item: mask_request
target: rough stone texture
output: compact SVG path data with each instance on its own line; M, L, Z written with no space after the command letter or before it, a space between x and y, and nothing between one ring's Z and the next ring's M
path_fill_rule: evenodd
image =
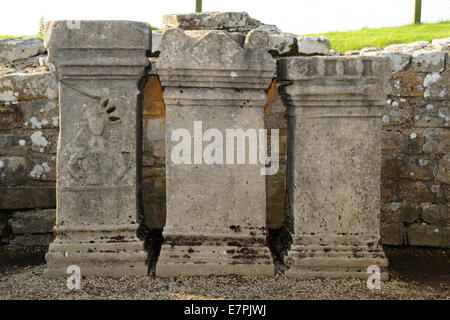
M286 33L281 33L279 34L271 34L269 35L270 39L270 43L269 50L272 54L276 56L279 55L287 55L291 53L296 53L296 40L295 35Z
M415 42L407 44L393 44L388 46L384 48L384 50L393 51L398 51L411 52L422 49L426 47L430 44L428 41L417 41L419 42Z
M143 147L142 190L144 209L144 222L147 227L151 229L163 229L166 217L166 207L165 152L165 105L163 99L163 91L159 80L156 75L149 75L148 79L144 88L143 97ZM154 68L149 72L153 72Z
M386 101L383 111L383 125L384 135L382 147L381 193L382 197L382 207L381 218L387 219L385 223L400 223L403 227L402 232L407 235L404 244L410 245L450 247L445 227L450 215L448 208L450 167L448 162L449 142L449 101L448 92L450 80L448 65L448 55L443 48L430 47L427 43L391 46L392 52L411 55L411 64L400 71L392 74L390 81L393 91ZM389 240L383 239L383 243L397 245ZM382 234L387 229L382 228ZM441 232L435 233L435 228Z
M422 224L416 224L412 225L407 228L407 233L410 245L424 246L437 247L443 247L448 246L450 239L450 227L436 226L428 225L424 223Z
M390 59L378 57L300 57L279 59L278 78L290 83L280 87L280 93L287 108L288 125L287 216L286 230L291 233L293 243L284 259L290 267L286 274L296 277L367 277L366 268L373 264L385 269L388 263L379 244L380 236L379 214L380 210L380 157L381 131L380 110L390 89L387 81L391 71ZM381 276L386 277L387 273L383 272Z
M60 100L60 138L58 146L58 175L57 179L58 197L56 239L51 243L47 256L47 275L58 275L65 274L67 266L73 264L79 265L84 276L96 275L119 276L132 274L147 275L146 257L143 242L137 238L139 206L137 196L140 188L138 174L140 151L139 139L140 127L137 123L139 83L149 62L145 55L151 48L151 27L143 23L123 21L80 21L76 27L68 21L52 21L46 27L45 44L49 51L48 64L59 84Z
M420 72L410 63L415 50L444 51L448 66L448 38L433 40L431 44L397 45L383 49L365 48L351 54L387 56L391 58L393 72L390 83L394 92L389 97L383 110L382 158L381 181L382 208L381 213L382 224L397 224L390 231L398 230L400 239L400 224L404 235L409 224L425 223L435 226L449 217L448 210L440 211L439 218L430 216L428 206L437 207L448 206L450 171L448 148L448 121L450 117L447 91L450 80L447 67L443 72ZM58 118L59 114L57 97L49 100L44 91L57 92L57 83L49 75L46 67L40 67L37 59L45 60L46 54L16 61L7 66L0 64L0 83L4 83L3 79L11 81L3 92L11 91L20 95L16 101L0 101L0 158L23 157L27 159L26 179L14 177L21 185L0 185L0 210L16 210L55 207L56 144L59 127ZM165 166L165 142L163 137L165 128L165 107L156 70L152 65L143 95L143 200L145 223L149 228L163 229L166 213ZM265 109L265 119L266 128L280 129L280 169L276 176L266 176L266 204L267 226L274 229L280 228L284 220L285 169L286 129L285 108L281 102L276 83L267 93L269 103ZM265 24L259 27L270 32L271 53L274 49L272 39L291 41L291 35L282 34ZM39 94L24 95L20 80L18 89L12 83L25 78L31 81L28 87ZM158 37L162 38L162 32L152 31L152 55L158 56ZM382 243L395 245L383 234L387 229L382 226ZM243 43L245 35L233 33L231 35ZM298 55L295 45L295 50L280 55ZM426 129L441 129L433 136ZM395 211L391 208L392 203L394 208L398 205L400 209ZM3 211L0 215L10 214L10 211ZM404 245L410 245L406 237ZM425 98L424 89L429 89ZM413 208L413 211L406 210L402 208ZM401 217L410 217L407 221ZM394 220L402 222L385 222ZM424 87L424 79L428 87ZM42 90L37 86L45 86ZM5 97L12 96L8 92Z
M250 17L247 12L205 12L201 13L175 14L164 15L162 18L162 22L169 28L179 28L187 30L224 30L232 32L247 32L260 26L263 25L260 21Z
M0 101L15 103L20 100L43 99L53 100L57 98L58 94L56 82L50 73L37 73L33 74L17 73L4 75L0 79Z
M361 50L360 55L371 56L383 56L387 57L391 60L392 70L393 73L404 71L409 65L411 61L411 55L407 53L400 51L376 50L378 51L365 51L365 52Z
M432 42L432 46L439 50L445 50L450 51L450 37L446 38L440 39L434 39Z
M54 238L54 235L50 233L45 233L47 234L35 234L15 235L14 237L10 242L11 245L20 246L33 246L46 247L51 243Z
M413 67L419 71L424 72L440 72L444 71L445 63L445 54L444 52L424 50L414 51L412 55L412 63Z
M55 173L56 149L58 133L57 86L56 82L49 73L35 73L31 74L19 73L15 73L0 76L0 210L36 208L47 208L55 206Z
M55 207L56 203L56 195L54 183L53 186L22 186L16 187L10 186L4 187L0 187L0 209L17 209L40 208L48 208Z
M446 226L450 226L450 216L449 212L450 212L449 204L433 204L427 203L422 206L422 218L424 222L434 225Z
M39 210L19 211L13 212L11 221L11 225L13 234L23 234L46 233L52 233L56 220L56 209L45 209L43 210Z
M3 64L19 60L30 58L30 57L45 53L45 49L44 47L43 40L39 38L19 38L14 38L4 39L0 40L0 64Z
M305 55L328 55L330 48L330 43L328 37L318 36L316 37L297 37L298 53Z
M383 223L382 221L381 226L381 240L383 244L399 246L404 244L404 228L403 223Z
M237 42L227 33L220 31L212 31L204 33L187 33L180 29L170 29L164 33L163 48L157 66L164 92L164 99L166 107L166 134L167 218L163 233L164 241L156 268L157 276L212 274L274 274L274 268L270 252L266 245L265 178L261 173L261 166L250 164L219 164L209 165L204 163L188 164L176 164L170 159L175 143L171 138L173 130L181 128L193 133L194 121L202 121L203 131L212 128L219 129L225 138L225 129L231 128L252 129L264 129L264 107L267 103L267 98L263 90L268 88L276 72L276 64L268 52L269 35L264 31L254 30L248 34L243 45Z
M26 158L22 157L0 157L0 185L18 185L22 184L26 181L27 177L26 172L27 174L27 162Z
M152 50L152 55L159 55L159 54L161 50L161 44L163 33L161 32L152 32L152 47L151 52Z
M9 220L11 216L12 215L8 212L0 212L0 244L3 242L1 241L9 235L11 231L10 228Z

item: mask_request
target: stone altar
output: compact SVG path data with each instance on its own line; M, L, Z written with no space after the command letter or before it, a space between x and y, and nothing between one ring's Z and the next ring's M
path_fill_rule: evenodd
M139 222L138 194L140 189L139 178L141 138L139 97L141 80L149 63L147 52L151 47L151 29L149 24L127 21L52 21L46 26L45 45L49 52L48 64L54 76L59 82L60 127L57 168L57 211L56 238L50 245L47 255L47 275L64 275L69 264L80 266L82 276L108 276L145 275L149 272L146 264L147 254L142 240L137 237Z

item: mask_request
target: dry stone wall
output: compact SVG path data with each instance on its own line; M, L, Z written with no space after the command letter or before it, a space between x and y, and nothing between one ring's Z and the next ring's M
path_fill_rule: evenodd
M403 45L391 45L384 49L368 48L358 54L365 56L386 56L392 60L392 74L390 82L393 91L386 101L383 113L383 140L382 149L381 191L382 199L381 216L383 244L443 247L448 247L450 242L450 214L449 205L450 191L449 187L450 179L450 131L449 127L450 113L450 73L448 56L450 39L435 40L431 43L421 42Z
M39 65L39 59L46 56L42 39L31 39L8 39L0 41L0 58L2 66L0 70L0 208L0 236L3 242L19 245L48 245L52 238L52 230L55 220L56 194L55 190L56 172L56 148L58 140L59 120L57 83L45 67Z
M403 45L393 45L383 49L371 48L345 53L345 55L382 56L390 58L392 65L392 74L389 81L392 90L382 110L381 210L380 214L382 244L399 245L450 247L450 212L449 208L450 154L449 122L450 78L449 56L450 42L448 38ZM59 118L57 84L43 60L46 56L42 40L36 39L0 40L0 237L4 243L20 245L47 245L53 237L51 231L55 216L56 147L58 142ZM144 221L149 229L162 229L166 221L165 132L166 107L163 98L164 91L155 64L161 49L163 30L152 33L152 63L143 92L142 108L143 128L142 153L142 190ZM243 41L250 30L257 28L269 33L269 51L273 57L316 55L336 55L326 38L306 38L284 33L273 26L265 25L242 14L233 24L224 25L216 22L223 18L211 19L206 24L183 26L190 17L166 17L167 25L190 29L219 29L231 32L238 41ZM285 221L287 132L286 111L278 91L281 82L275 79L265 92L269 101L263 111L266 129L280 129L280 169L276 175L266 176L266 211L268 228L275 230L280 229Z

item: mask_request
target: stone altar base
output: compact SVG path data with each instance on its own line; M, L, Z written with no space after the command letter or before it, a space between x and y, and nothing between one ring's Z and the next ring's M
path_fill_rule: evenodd
M204 236L180 234L174 230L165 230L165 243L162 247L156 270L157 276L176 276L181 274L191 276L212 274L221 275L235 274L242 275L274 275L274 268L270 251L265 244L265 236L253 236L249 234L249 230L244 230L237 236L233 230L217 230L210 230L209 234L198 232Z
M321 236L315 235L313 236L294 236L294 242L285 258L285 263L289 265L290 269L286 271L286 275L297 278L355 278L368 279L367 267L373 264L381 268L381 279L388 280L388 274L386 269L388 262L380 245L360 243L357 236Z
M80 267L83 276L102 276L119 277L131 275L148 275L148 266L146 265L147 255L142 241L136 237L136 225L127 225L113 226L103 226L97 229L80 228L78 229L59 228L58 233L58 238L51 243L46 258L48 266L44 273L48 276L58 276L66 273L67 266L72 265L76 265Z

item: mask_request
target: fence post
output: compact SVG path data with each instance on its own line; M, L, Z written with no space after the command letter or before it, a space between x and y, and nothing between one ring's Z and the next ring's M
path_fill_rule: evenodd
M421 22L421 16L422 0L415 0L414 13L414 18L413 23L416 24L420 24Z
M196 0L196 12L202 12L202 0Z

